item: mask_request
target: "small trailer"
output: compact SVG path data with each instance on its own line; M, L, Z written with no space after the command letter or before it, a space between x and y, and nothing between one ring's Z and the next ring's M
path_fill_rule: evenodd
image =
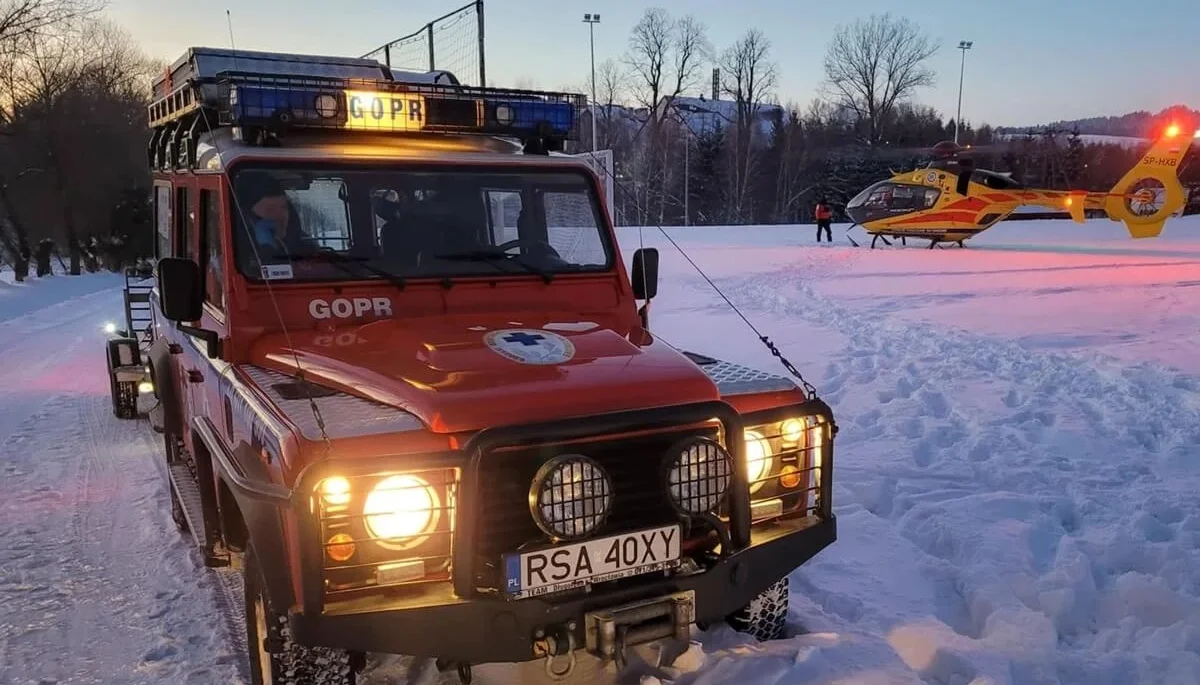
M150 294L154 286L154 278L152 266L145 264L125 268L124 305L125 325L123 329L112 323L107 324L106 356L114 416L124 419L135 419L138 415L137 401L140 394L153 392L153 385L149 369L146 363L148 350L153 341L153 321L150 299Z

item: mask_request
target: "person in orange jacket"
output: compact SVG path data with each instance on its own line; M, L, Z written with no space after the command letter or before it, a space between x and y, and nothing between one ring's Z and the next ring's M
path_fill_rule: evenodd
M814 212L817 224L817 243L821 242L822 231L824 231L827 240L832 244L831 229L832 211L826 198L822 197L816 205Z

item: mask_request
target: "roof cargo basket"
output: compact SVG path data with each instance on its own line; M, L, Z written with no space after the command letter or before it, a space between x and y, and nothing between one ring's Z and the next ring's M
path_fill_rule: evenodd
M237 138L249 144L276 144L286 136L322 131L339 135L444 133L519 138L528 154L562 150L564 141L578 139L579 111L587 105L584 96L564 93L464 86L449 72L416 73L391 70L370 59L192 48L155 83L160 96L148 106L149 123L153 131L148 158L153 169L193 168L198 140L204 132L221 127L231 128Z

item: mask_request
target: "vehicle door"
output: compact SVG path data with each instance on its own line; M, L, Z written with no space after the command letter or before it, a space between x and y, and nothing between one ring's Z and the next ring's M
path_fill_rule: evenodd
M167 338L174 344L172 348L174 361L173 367L180 413L183 423L182 438L188 450L195 454L190 428L192 417L196 415L196 408L192 399L192 386L203 378L199 366L204 358L203 343L171 326ZM175 180L173 191L173 256L191 260L199 264L199 238L196 228L196 190L195 178L191 176ZM198 322L188 322L194 325Z
M155 180L153 186L154 192L153 197L155 217L155 235L154 256L155 260L172 256L173 252L172 193L171 181ZM154 339L166 338L170 340L170 323L161 315L159 294L156 282L151 293L151 325Z
M219 174L197 175L196 183L197 197L196 252L203 282L203 306L200 327L215 332L222 342L220 356L213 358L208 356L207 343L191 337L189 354L193 356L189 366L191 372L189 400L198 413L208 419L219 436L228 437L221 384L228 366L226 344L228 340L227 297L228 270L224 256L231 253L226 238L222 192L222 179Z

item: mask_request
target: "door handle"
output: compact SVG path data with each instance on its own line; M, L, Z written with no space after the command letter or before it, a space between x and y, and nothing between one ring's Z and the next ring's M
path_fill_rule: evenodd
M203 382L204 378L202 373L198 370L192 369L186 372L188 382L193 383L198 383Z

